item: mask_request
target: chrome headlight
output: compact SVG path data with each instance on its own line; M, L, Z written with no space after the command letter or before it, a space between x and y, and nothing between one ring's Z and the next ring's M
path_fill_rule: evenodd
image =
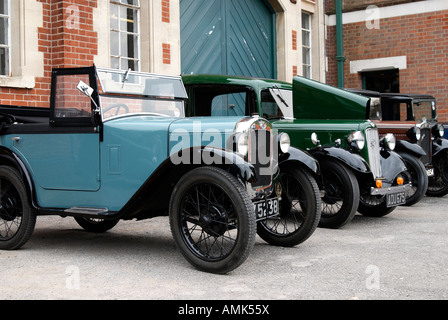
M421 130L418 125L408 130L407 134L408 138L409 138L414 141L419 141L421 138Z
M246 156L248 155L249 147L249 141L248 132L241 132L236 138L236 146L237 150L236 151L245 157Z
M362 150L364 148L365 144L365 139L364 135L361 131L357 131L355 132L354 132L349 136L348 141L351 146L358 149L358 150Z
M442 124L438 124L432 127L432 132L433 136L438 138L439 137L443 137L445 132L444 126Z
M279 150L283 153L288 153L290 148L290 138L288 134L286 133L280 133L278 136Z
M384 136L382 140L382 146L387 149L392 150L394 150L396 146L396 139L394 135L390 133Z
M313 132L311 135L311 140L314 145L318 145L320 142L318 138L318 137L317 133Z

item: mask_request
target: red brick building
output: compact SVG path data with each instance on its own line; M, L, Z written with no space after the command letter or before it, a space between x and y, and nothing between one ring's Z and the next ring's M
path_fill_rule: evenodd
M343 55L346 59L344 65L344 85L348 88L361 88L393 92L412 93L424 93L433 95L437 98L439 120L448 121L448 0L429 0L425 1L407 0L365 0L361 1L347 0L342 0L343 16ZM326 0L327 29L326 48L326 53L328 61L327 72L327 83L337 86L337 65L335 0Z

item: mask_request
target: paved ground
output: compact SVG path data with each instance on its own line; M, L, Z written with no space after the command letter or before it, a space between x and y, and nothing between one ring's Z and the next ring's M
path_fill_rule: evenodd
M294 248L281 248L269 246L258 238L253 252L242 266L227 275L214 275L196 271L184 259L176 248L169 229L167 217L137 222L121 222L110 232L100 235L84 232L72 218L40 217L31 240L20 250L0 253L0 299L143 299L208 300L223 299L227 300L330 299L346 300L351 299L396 299L403 300L426 299L448 299L448 197L440 199L426 198L412 208L400 207L384 218L369 218L358 215L350 224L339 230L318 229L308 241Z

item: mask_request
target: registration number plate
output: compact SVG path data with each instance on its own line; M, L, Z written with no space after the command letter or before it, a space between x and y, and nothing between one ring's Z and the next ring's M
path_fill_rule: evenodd
M259 201L254 203L254 207L256 215L256 219L259 220L268 218L279 214L279 202L278 198L272 198L274 199L270 199Z
M386 201L387 207L392 207L402 205L406 203L406 193L404 192L400 192L398 193L388 194L387 197L387 203Z

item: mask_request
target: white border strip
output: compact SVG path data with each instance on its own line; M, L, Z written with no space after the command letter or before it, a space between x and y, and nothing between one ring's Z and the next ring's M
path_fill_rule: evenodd
M425 13L440 11L444 10L448 10L448 0L425 0L427 1L422 1L404 4L382 7L379 8L379 17L380 19ZM368 20L368 16L365 10L343 13L343 24L347 24L354 23L364 22ZM327 26L336 26L336 15L329 15L327 21Z
M373 71L393 69L407 69L407 56L397 56L395 57L391 57L372 59L358 60L350 62L350 73L352 74L367 71Z

